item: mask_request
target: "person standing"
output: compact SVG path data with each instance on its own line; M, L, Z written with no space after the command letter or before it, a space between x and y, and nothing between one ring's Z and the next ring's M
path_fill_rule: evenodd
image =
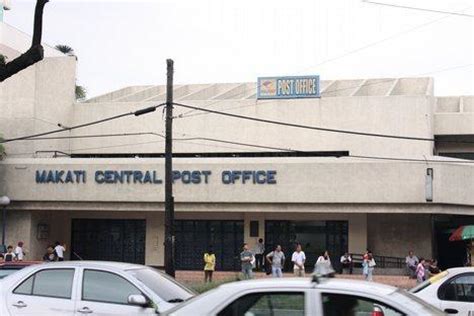
M21 241L19 241L16 248L15 249L15 254L18 261L23 261L25 255L24 248L23 250L24 243Z
M366 281L372 282L373 280L373 273L376 264L372 254L370 251L367 251L363 258L362 266L363 270L363 274Z
M415 271L417 282L417 283L421 283L424 282L425 278L425 260L422 258L420 258L420 260L417 266Z
M285 256L282 250L280 245L277 245L274 251L273 251L266 255L266 259L269 264L271 265L272 273L272 277L276 278L280 278L283 276L282 273L282 268L284 265L285 260Z
M413 251L409 250L408 255L406 258L406 266L409 277L410 278L416 278L416 274L415 272L417 268L417 266L419 262L418 258L414 255Z
M256 267L256 271L263 271L264 265L263 257L264 255L265 250L265 246L262 238L260 238L255 246L255 253Z
M292 262L294 265L293 267L294 275L298 277L304 277L305 275L305 269L304 264L306 260L306 258L305 254L302 250L301 244L297 244L295 252L292 255Z
M13 246L9 245L7 248L7 252L4 255L4 260L5 262L9 262L16 261L17 259L15 253L13 251Z
M64 253L66 250L66 246L65 244L61 244L58 240L55 244L54 251L56 252L57 260L60 261L64 261Z
M334 273L328 251L327 250L319 256L315 264L315 268L314 272L317 274L322 275L330 275Z
M47 250L44 256L43 257L43 261L46 262L52 262L57 260L57 256L52 245L48 246L46 250Z
M342 268L341 269L341 274L344 274L344 271L346 271L350 274L352 274L353 270L353 266L352 259L351 254L350 256L347 252L342 256L341 256L340 260Z
M209 282L210 284L212 281L212 276L215 269L216 259L215 255L211 246L208 250L204 255L204 260L205 264L204 269L204 279L205 283Z
M247 243L244 243L243 248L243 250L240 255L242 271L244 280L245 279L252 279L253 277L252 269L253 267L253 263L255 259L253 253L250 251Z

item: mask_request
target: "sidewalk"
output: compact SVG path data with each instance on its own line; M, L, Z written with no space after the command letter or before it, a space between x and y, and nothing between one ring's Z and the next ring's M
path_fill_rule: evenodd
M406 276L380 275L374 275L374 281L385 284L395 286L400 288L407 289L414 287L416 284L416 280L410 279ZM176 273L176 279L182 283L191 284L197 284L203 282L204 275L202 271L195 271L177 270ZM240 273L232 271L216 271L213 275L213 280L217 281L233 279L236 280L239 274ZM359 280L363 280L363 275L343 275L337 274L335 278L342 278ZM256 278L271 278L271 277L262 272L254 273ZM291 273L284 273L284 277L291 277L294 275Z

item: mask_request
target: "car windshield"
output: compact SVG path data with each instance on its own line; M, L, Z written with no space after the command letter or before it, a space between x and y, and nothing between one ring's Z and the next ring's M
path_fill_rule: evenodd
M162 273L152 268L148 268L126 270L126 272L134 277L155 293L161 298L166 301L171 303L175 303L182 302L194 296L195 293L189 289L178 283L173 279Z
M441 279L448 275L448 271L445 271L438 274L419 284L413 288L408 291L411 293L417 293L422 290L433 284L437 282Z
M416 296L404 290L397 289L397 290L390 294L391 299L404 306L408 306L412 309L417 311L417 315L446 315L442 311L431 305L425 302Z

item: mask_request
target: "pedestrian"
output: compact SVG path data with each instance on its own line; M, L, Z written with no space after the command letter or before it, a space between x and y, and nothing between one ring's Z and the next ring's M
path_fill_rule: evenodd
M302 250L301 244L298 243L295 251L292 255L292 262L294 265L293 267L294 275L298 277L304 277L305 275L305 268L304 266L306 259L305 253Z
M7 262L12 262L17 260L15 253L13 251L13 246L9 245L7 248L7 252L4 255L4 261Z
M242 272L244 280L245 279L252 279L253 277L252 269L255 258L253 254L249 249L248 243L244 243L243 248L243 250L240 255Z
M332 266L328 251L327 250L321 254L318 258L315 264L315 267L314 272L319 275L325 276L329 276L334 274L334 270Z
M210 246L207 251L204 255L204 263L205 261L204 270L204 279L205 283L209 282L211 284L212 280L213 273L215 269L216 259L215 255L211 246Z
M349 272L347 273L352 274L353 270L353 267L352 256L346 252L340 259L341 265L341 274L344 274L344 271Z
M373 274L375 267L376 264L371 251L369 249L364 255L362 264L363 270L363 274L366 281L372 282L373 280Z
M55 253L56 251L57 260L60 261L64 261L64 253L66 250L66 245L64 244L62 244L58 241L56 241L54 249Z
M255 246L255 253L256 267L256 271L263 271L264 266L264 262L263 258L265 250L265 246L262 238L260 238Z
M24 244L22 241L19 241L16 248L15 249L15 254L18 261L23 261L25 254L25 252L23 248Z
M433 276L440 273L441 271L438 266L438 263L436 259L432 259L430 264L428 268L429 274L431 276Z
M46 252L44 256L43 257L43 261L48 262L52 262L57 260L57 258L56 254L52 245L50 245L46 248Z
M266 255L266 259L268 263L269 265L270 263L272 273L272 277L276 278L280 278L283 276L282 273L282 268L284 267L285 257L285 256L280 245L277 245L273 251Z
M408 255L406 258L406 264L407 272L409 276L409 278L416 278L416 273L415 273L419 260L414 254L412 250L411 249L408 253Z
M417 282L417 283L421 283L425 281L425 262L424 258L420 258L420 259L415 271Z

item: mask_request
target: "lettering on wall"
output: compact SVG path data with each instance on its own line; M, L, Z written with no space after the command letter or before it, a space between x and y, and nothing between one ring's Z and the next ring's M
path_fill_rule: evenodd
M95 183L100 184L164 184L163 178L157 170L96 170L91 177ZM220 183L226 185L251 184L256 185L273 184L277 184L277 170L222 170L220 178L216 178ZM83 184L88 182L88 176L86 170L36 170L35 178L36 184ZM212 170L174 170L172 175L173 183L179 183L189 185L209 184L212 180Z

